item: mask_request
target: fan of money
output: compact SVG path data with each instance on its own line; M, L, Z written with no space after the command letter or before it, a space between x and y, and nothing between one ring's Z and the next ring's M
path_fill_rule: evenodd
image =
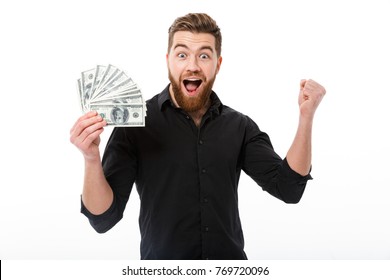
M110 64L106 66L98 65L94 68L81 73L81 77L78 81L78 89L81 106L83 112L96 111L106 120L107 125L118 126L145 126L146 108L140 88L135 84L131 78L127 76L125 72Z

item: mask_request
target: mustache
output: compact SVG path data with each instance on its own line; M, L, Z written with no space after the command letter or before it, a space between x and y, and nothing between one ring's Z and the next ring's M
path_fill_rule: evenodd
M189 71L181 75L181 81L182 81L188 78L198 78L202 80L203 81L207 81L206 77L205 76L202 72L196 71Z

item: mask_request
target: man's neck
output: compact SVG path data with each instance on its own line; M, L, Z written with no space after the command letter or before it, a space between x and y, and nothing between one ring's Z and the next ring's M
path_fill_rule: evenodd
M197 111L193 112L187 112L193 120L197 127L200 127L201 122L204 115L207 111L209 108L211 104L211 99L209 98L206 105L201 109Z
M211 105L211 101L210 97L207 101L207 103L199 110L192 112L187 112L188 114L192 119L198 128L199 127L200 127L201 122L204 115L207 111ZM169 91L171 99L176 107L179 108L180 108L175 98L171 88L170 87Z

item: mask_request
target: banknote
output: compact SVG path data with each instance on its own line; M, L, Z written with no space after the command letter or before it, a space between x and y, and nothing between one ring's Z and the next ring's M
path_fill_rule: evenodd
M118 74L121 70L120 70L116 67L110 64L109 63L106 68L100 81L96 88L96 91L99 92L100 92L100 88L106 84L106 82L110 80L110 78Z
M92 84L91 93L94 93L98 85L99 85L105 71L107 67L108 66L98 65L97 66L95 71L94 80ZM93 96L90 97L93 98Z
M91 111L96 111L106 120L108 125L117 126L145 126L145 118L147 114L147 110L142 93L138 85L125 72L110 64L106 65L98 65L94 68L82 72L80 77L77 81L78 91L78 95L83 113Z
M90 105L103 104L111 103L130 104L139 104L143 103L143 99L141 94L135 95L137 94L131 94L133 95L129 95L119 96L114 99L108 99L94 100L90 101Z
M107 103L105 104L91 104L91 110L96 111L102 118L106 120L107 125L124 126L145 126L144 104L127 104Z
M131 78L128 78L124 76L119 77L114 79L101 89L101 91L93 96L92 97L91 99L98 99L105 95L113 95L117 92L119 92L124 91L124 90L135 86L135 84Z
M95 69L91 69L81 73L81 83L82 101L84 104L83 108L86 108L89 101L91 97L91 91L92 85L94 78L95 73Z

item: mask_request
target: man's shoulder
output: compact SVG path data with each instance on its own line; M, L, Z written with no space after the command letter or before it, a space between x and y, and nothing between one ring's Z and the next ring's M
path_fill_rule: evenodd
M223 104L222 107L221 112L221 116L227 117L230 118L240 119L244 120L249 119L249 117L243 113L227 105Z
M152 109L161 109L162 105L167 101L169 100L169 94L168 85L164 90L157 94L156 94L145 102L148 108L149 107Z
M159 97L163 94L161 93L157 93L159 94L156 94L150 98L146 100L145 104L146 103L148 105L154 105L158 104Z
M252 130L254 129L257 130L259 129L257 124L252 118L245 114L231 107L226 105L222 105L220 117L226 121L228 121L232 126L236 126L247 129Z

